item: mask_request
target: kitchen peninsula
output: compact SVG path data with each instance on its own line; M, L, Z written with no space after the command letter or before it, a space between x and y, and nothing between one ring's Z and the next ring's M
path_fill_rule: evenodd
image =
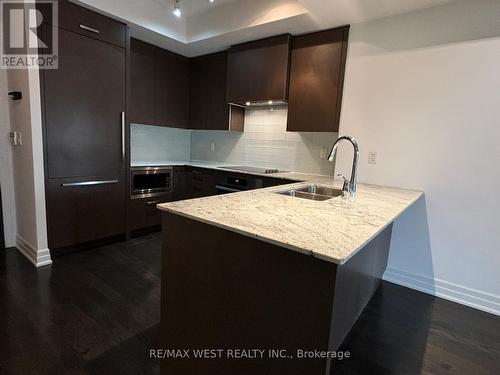
M329 374L331 358L297 358L297 350L334 351L338 348L375 291L387 264L393 221L422 196L422 192L360 184L354 201L338 197L320 201L302 199L287 193L315 185L337 189L341 187L322 176L296 174L292 177L303 182L243 192L161 204L163 229L161 331L162 347L168 349L249 349L286 350L287 358L268 358L237 360L229 358L203 359L165 359L162 363L162 374L257 374Z

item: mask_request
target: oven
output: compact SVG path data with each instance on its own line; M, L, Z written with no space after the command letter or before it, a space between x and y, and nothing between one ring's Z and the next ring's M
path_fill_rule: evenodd
M263 186L263 179L255 176L245 176L229 174L222 174L217 181L216 189L218 194L224 194L255 189L262 188Z
M173 171L172 167L134 167L131 171L131 198L144 198L164 194L172 191Z

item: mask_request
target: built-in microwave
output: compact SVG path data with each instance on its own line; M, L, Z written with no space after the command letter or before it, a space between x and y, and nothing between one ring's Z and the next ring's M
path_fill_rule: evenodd
M134 167L131 171L131 194L132 198L142 198L149 197L166 193L172 191L172 167Z

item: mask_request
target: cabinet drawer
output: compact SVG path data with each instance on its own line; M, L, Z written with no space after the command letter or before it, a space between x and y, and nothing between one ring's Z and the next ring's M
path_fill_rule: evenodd
M126 25L122 23L77 5L65 0L58 1L58 27L71 31L99 40L103 41L125 48L126 44ZM51 25L51 17L45 15L49 8L40 5L39 9L44 15L44 20Z
M68 179L48 179L46 187L47 205L47 219L49 243L49 248L54 249L74 245L126 233L125 216L125 186L121 180L111 178L85 182L90 185L82 185L81 182Z
M129 221L130 230L142 229L162 224L161 223L161 215L160 211L156 206L158 204L168 202L172 200L171 194L170 194L160 196L147 198L132 199L130 200Z

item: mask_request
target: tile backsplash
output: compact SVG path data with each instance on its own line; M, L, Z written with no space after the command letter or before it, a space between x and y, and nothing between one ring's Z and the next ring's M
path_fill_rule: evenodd
M133 162L137 161L141 161L190 160L191 134L191 130L145 125L131 124L131 158Z
M264 107L253 109L247 109L245 117L245 129L244 133L221 131L203 131L193 130L191 136L191 160L201 160L262 167L278 168L285 170L323 174L329 175L333 174L334 165L325 159L320 159L321 148L325 148L328 152L337 137L337 133L302 132L286 132L287 107L276 107L272 110ZM215 143L215 150L211 152L211 143Z
M287 107L247 109L245 117L245 132L239 132L198 130L189 130L133 124L131 126L131 156L133 162L177 161L184 160L208 161L241 165L275 168L286 170L331 175L333 174L334 165L325 159L320 159L321 148L325 148L328 152L337 137L337 133L301 132L286 132ZM213 152L210 148L213 142L215 146Z

